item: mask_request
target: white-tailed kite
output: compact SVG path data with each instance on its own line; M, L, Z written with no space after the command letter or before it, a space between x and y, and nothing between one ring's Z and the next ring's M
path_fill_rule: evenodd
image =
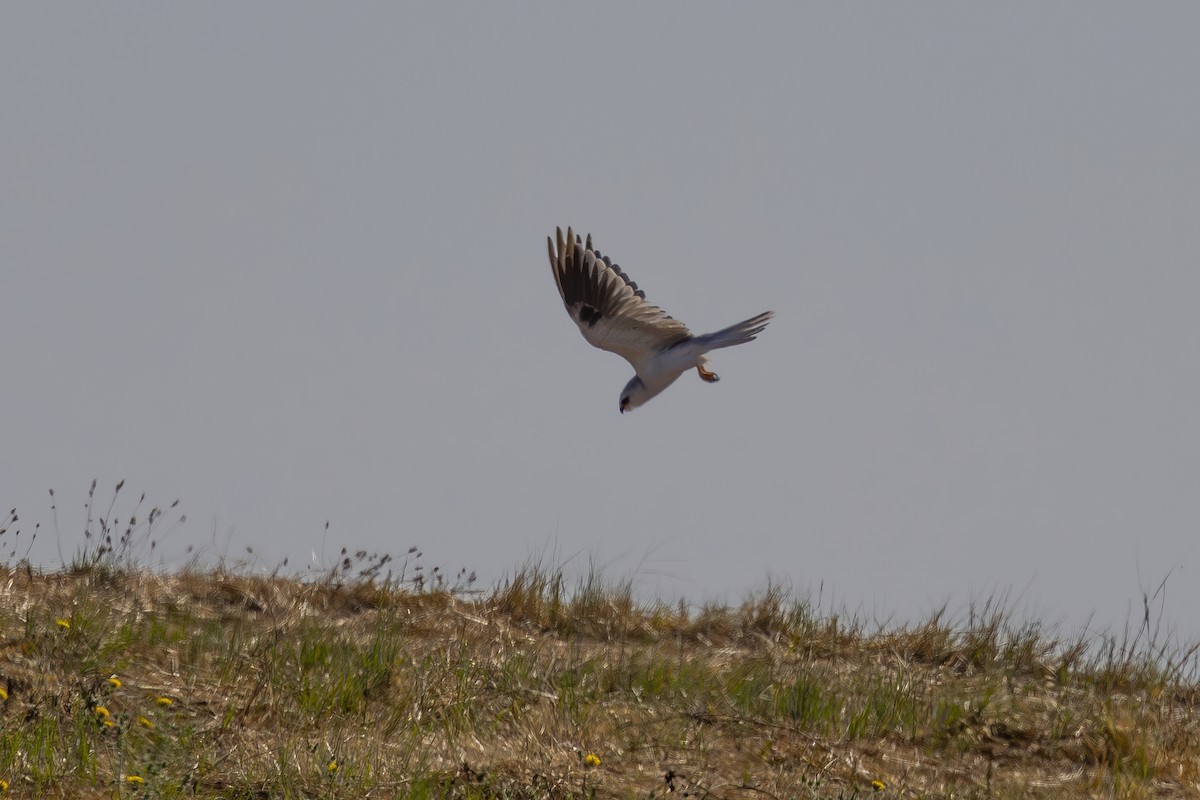
M640 406L664 390L685 372L695 367L701 379L711 383L720 379L709 368L708 351L753 341L774 315L769 311L713 333L696 336L682 323L646 301L644 293L616 264L593 248L590 233L585 242L569 228L565 240L562 230L557 228L557 245L548 237L549 258L554 276L565 306L587 341L595 347L618 354L631 363L636 373L621 392L619 407L621 413Z

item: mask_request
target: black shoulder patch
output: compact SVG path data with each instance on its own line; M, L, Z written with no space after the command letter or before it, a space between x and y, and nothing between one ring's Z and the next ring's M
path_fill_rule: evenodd
M578 315L581 322L586 323L589 327L593 327L603 316L599 310L587 304L581 304L578 311Z

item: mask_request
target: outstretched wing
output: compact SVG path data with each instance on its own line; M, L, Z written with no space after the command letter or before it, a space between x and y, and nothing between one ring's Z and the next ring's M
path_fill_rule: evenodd
M616 353L630 362L637 371L658 352L690 337L691 333L685 325L646 301L644 293L619 267L593 247L590 235L584 243L569 227L565 240L562 230L557 228L557 246L548 236L548 251L554 277L567 310L589 343L598 348Z

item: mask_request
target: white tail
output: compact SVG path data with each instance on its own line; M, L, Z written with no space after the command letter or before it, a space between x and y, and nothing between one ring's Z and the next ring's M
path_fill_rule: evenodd
M694 341L700 344L704 350L718 349L746 343L754 340L758 334L763 331L773 316L774 311L767 311L756 316L715 332L694 337Z

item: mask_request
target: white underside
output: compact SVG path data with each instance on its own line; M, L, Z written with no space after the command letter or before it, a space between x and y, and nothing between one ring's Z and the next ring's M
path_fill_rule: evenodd
M700 367L708 368L707 350L700 349L697 345L690 343L671 348L655 355L636 370L638 376L646 387L647 399L656 395L666 389L686 371Z

